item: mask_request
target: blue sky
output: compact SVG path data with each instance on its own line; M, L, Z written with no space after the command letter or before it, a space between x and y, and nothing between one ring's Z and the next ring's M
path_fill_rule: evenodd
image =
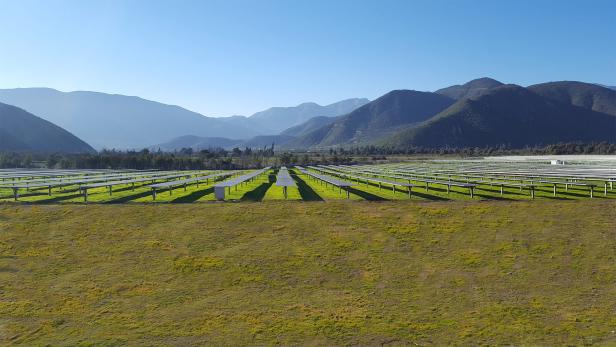
M574 80L616 85L616 1L472 1L395 1L391 0L357 1L286 0L222 1L114 1L0 0L0 88L29 87L51 87L65 91L88 90L133 95L182 106L209 116L248 114L273 106L292 106L308 100L325 104L352 97L375 98L393 89L433 90L488 75L504 82L525 85L547 81Z

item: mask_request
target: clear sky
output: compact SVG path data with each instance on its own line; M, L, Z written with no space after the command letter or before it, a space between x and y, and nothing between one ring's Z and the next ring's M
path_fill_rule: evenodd
M484 76L522 85L559 80L579 80L616 86L616 1L436 0L417 1L405 0L344 1L340 0L162 1L113 1L0 0L0 88L29 87L52 87L63 91L86 90L132 95L182 106L209 116L248 114L273 106L289 106L309 101L325 104L352 97L375 98L393 89L433 90Z

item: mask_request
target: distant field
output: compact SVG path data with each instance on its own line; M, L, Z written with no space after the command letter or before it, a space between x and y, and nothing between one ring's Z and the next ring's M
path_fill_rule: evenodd
M75 205L29 205L0 204L0 344L31 346L115 346L132 345L157 346L238 345L561 345L616 345L616 202L603 199L576 201L409 202L402 198L394 202L365 203L334 201L329 203L268 201L282 195L270 185L263 190L262 203ZM338 192L306 183L321 199L337 198ZM300 183L301 189L289 195L297 200L305 190ZM191 199L204 199L195 190Z

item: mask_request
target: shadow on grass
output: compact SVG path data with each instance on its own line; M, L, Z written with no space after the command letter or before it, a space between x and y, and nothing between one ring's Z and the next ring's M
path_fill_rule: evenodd
M254 189L244 194L240 200L243 201L262 201L267 191L275 181L276 176L272 174L268 174L268 183L263 183Z
M419 189L413 189L411 193L412 197L417 197L422 198L427 200L440 201L447 201L452 200L447 198L427 193L425 193L425 189L423 192L418 190Z
M171 201L173 203L190 203L194 202L207 195L215 193L214 192L214 187L210 187L205 189L195 191L185 196L179 197Z
M516 199L506 197L503 195L502 197L498 192L497 194L499 195L487 195L475 192L474 194L474 198L475 197L483 198L488 200L507 201L515 201Z
M113 192L122 192L131 190L135 190L149 185L153 183L150 182L146 182L148 183L139 184L135 184L134 188L132 185L124 185L121 187L114 187Z
M254 189L244 194L240 200L243 201L261 201L272 184L272 182L267 182L269 183L263 183Z
M362 190L350 187L346 189L351 193L361 197L362 198L368 201L387 201L388 199L382 197ZM344 191L342 194L345 195Z
M16 273L19 271L16 269L11 267L5 266L0 266L0 273Z
M307 201L325 201L302 179L301 179L299 175L293 174L292 176L295 180L302 200Z
M530 192L529 192L521 191L509 189L509 190L505 189L502 196L500 193L500 188L494 187L477 186L475 189L474 196L484 198L489 200L493 200L512 201L519 200L521 197L530 196ZM486 192L487 194L481 193Z
M133 200L152 195L152 192L148 191L144 191L144 192L133 194L103 202L101 203L108 204L112 204L125 203L130 201Z
M32 190L32 189L28 191L24 190L19 190L18 193L18 200L19 198L38 197L45 196L49 196L47 191L39 190ZM12 193L4 198L9 199L13 200L12 199L14 198L13 193Z
M566 191L564 189L562 190L557 190L557 197L561 196L559 198L569 200L577 198L579 199L582 198L590 198L590 191L588 190L584 191L580 190L572 190L570 189ZM594 197L598 197L596 196L599 195L597 190L595 190L594 193ZM603 190L600 191L600 196L603 196ZM549 194L553 194L553 190L549 190ZM551 198L557 198L552 195Z
M61 196L51 197L47 199L42 199L35 202L37 203L52 203L59 202L67 200L75 199L83 196L81 193L79 193L74 194Z
M487 199L502 200L516 200L515 198L523 198L531 196L530 190L525 188L521 190L515 188L505 187L502 197L500 194L500 186L488 186L482 185L475 188L475 195L487 198ZM494 195L485 195L477 191L485 191ZM506 198L506 196L513 196L514 198Z

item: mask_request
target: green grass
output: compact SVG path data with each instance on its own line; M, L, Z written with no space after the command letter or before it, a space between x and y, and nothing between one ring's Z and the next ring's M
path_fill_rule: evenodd
M327 203L268 201L242 204L0 205L0 344L31 346L103 346L128 345L161 346L236 345L555 345L616 345L614 303L616 292L616 204L600 199L593 201L476 202L429 202L405 201L370 203L335 201Z
M263 199L264 200L283 200L285 199L283 187L276 186L274 182L267 191ZM287 195L286 200L302 200L302 197L298 188L296 187L287 187Z

